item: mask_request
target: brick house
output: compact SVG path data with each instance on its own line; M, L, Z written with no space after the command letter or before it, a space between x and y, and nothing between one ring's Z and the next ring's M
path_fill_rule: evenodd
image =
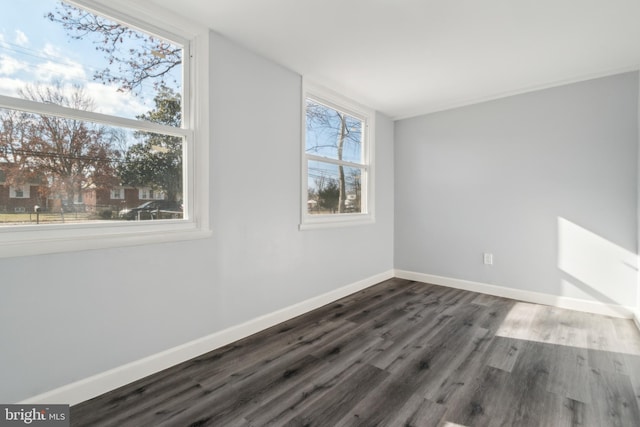
M164 193L156 191L155 192L149 187L144 187L138 188L126 186L121 186L108 189L104 189L90 188L83 191L83 203L87 212L100 212L104 210L110 210L114 212L135 207L147 201L156 200L164 200L166 197Z
M83 191L82 196L73 202L73 210L97 213L107 210L117 213L121 210L136 207L147 201L156 200L163 200L167 197L163 192L155 191L150 187L143 187L139 188L127 186L120 186L109 189L90 188ZM47 194L46 187L40 183L28 183L21 185L10 185L6 183L6 174L0 169L0 212L7 213L25 213L33 212L36 205L40 206L43 211L59 211L63 206L63 201L59 198L48 198L42 195Z
M6 182L6 177L3 171L0 169L0 212L11 213L33 212L36 205L42 206L46 202L40 195L41 185L38 183L28 183L20 185L8 185Z

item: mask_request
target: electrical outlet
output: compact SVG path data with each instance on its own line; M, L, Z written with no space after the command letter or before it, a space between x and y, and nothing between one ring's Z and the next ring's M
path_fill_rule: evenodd
M491 253L484 253L483 256L484 264L487 265L493 265L493 254Z

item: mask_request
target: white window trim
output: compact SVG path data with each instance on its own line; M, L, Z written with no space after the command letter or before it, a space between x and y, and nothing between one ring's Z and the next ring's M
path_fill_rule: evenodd
M115 187L117 188L112 188L111 187L109 196L110 200L125 200L125 189L122 187ZM118 191L118 197L114 197L115 193L115 191Z
M209 142L210 138L209 117L209 63L210 49L209 30L155 6L151 8L130 1L114 0L75 0L71 2L79 6L124 22L129 26L168 37L185 43L185 56L192 59L184 61L184 73L189 76L192 84L184 86L189 92L190 105L184 105L185 116L190 118L189 130L165 127L161 125L122 118L116 122L109 116L109 123L143 130L172 132L177 136L186 136L183 179L184 183L185 206L190 217L186 220L175 220L140 222L93 221L89 223L54 225L43 224L11 227L0 227L0 258L14 257L118 247L143 245L206 238L212 236L209 220ZM104 117L97 113L72 111L75 118L104 122ZM47 104L35 106L25 100L27 108L37 107L37 112L49 113ZM15 108L15 100L11 100L11 108ZM5 104L2 99L7 97L0 97L0 104Z
M25 184L21 185L9 186L9 198L12 199L16 199L20 200L25 199L29 199L31 198L30 191L30 184ZM23 195L19 197L16 195L18 191L22 191ZM13 196L11 195L14 194Z
M302 110L301 119L302 123L301 130L301 197L300 210L301 214L299 230L308 230L371 224L375 222L375 201L374 197L375 169L375 111L337 93L303 78L301 106ZM306 154L306 97L310 97L327 106L346 113L354 117L362 119L364 123L364 160L366 179L363 178L362 207L365 211L361 213L319 214L310 215L307 210L308 188L308 160L316 158L324 162L332 163L333 160ZM362 168L363 164L353 164L354 167ZM342 164L349 164L343 160Z

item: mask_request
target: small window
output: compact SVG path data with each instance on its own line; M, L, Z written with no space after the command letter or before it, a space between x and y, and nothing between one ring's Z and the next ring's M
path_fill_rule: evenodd
M373 173L371 160L373 155L373 125L374 115L372 111L325 89L318 88L307 83L305 87L303 105L304 110L303 161L302 228L310 228L368 222L373 221L372 191Z
M148 187L138 189L138 196L140 200L166 200L166 193L160 190L155 189Z
M117 189L111 189L110 194L110 198L113 200L123 200L124 198L124 189L120 188L115 188Z
M9 190L10 198L30 198L30 186L28 185L21 185L19 186L10 186L10 192Z
M143 189L139 189L139 199L142 200L148 200L152 199L151 194L151 189L147 188L141 188Z

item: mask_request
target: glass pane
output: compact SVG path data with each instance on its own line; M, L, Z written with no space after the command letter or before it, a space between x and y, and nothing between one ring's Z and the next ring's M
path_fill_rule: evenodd
M0 15L0 94L43 102L59 104L74 108L134 119L157 121L146 113L155 106L155 99L161 91L170 91L178 101L170 106L178 110L172 112L172 120L165 124L180 127L181 113L180 101L182 90L182 46L122 25L65 3L53 0L29 0L6 3ZM51 87L55 91L62 89L70 93L80 87L85 95L80 103L69 100L69 104L63 104L48 93Z
M306 153L355 163L363 163L363 121L321 104L307 97L306 102Z
M183 217L183 175L182 166L183 138L108 126L81 121L0 109L0 225L72 222L82 222L96 220L121 220L174 219Z
M337 165L318 161L308 161L308 186L307 209L310 214L360 213L362 209L362 188L361 184L363 169Z

